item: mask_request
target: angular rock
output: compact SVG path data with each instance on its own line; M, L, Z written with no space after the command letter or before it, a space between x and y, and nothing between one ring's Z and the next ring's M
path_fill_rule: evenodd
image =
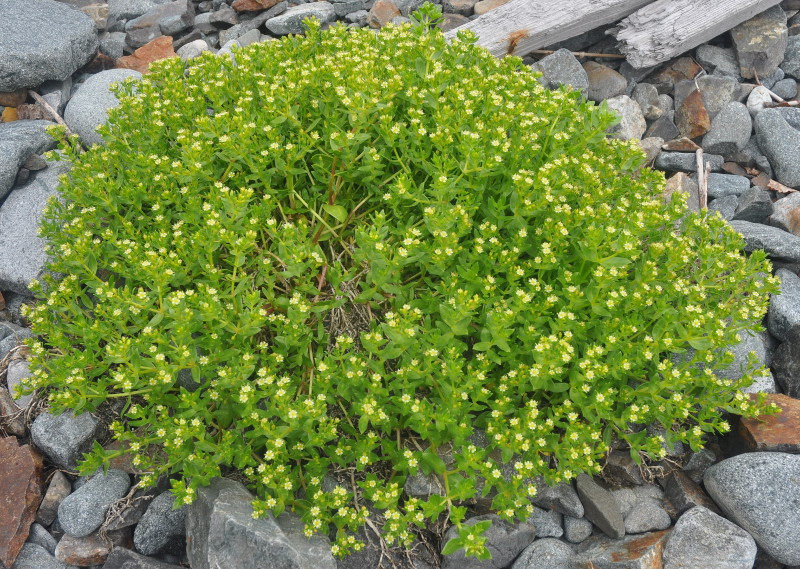
M573 557L571 569L659 569L661 565L661 559L665 544L669 535L670 531L661 531L642 535L627 536L623 539L613 539L603 536L596 536L585 541L579 546L577 555Z
M716 513L721 513L708 495L702 490L700 486L683 471L673 471L667 478L664 484L666 498L669 503L674 509L676 516L679 516L688 510L697 506L702 506Z
M729 195L734 195L738 197L745 193L750 187L750 180L743 176L736 176L727 174L711 173L708 179L708 196L715 199Z
M696 58L699 64L703 66L707 72L716 75L722 75L732 77L738 81L741 77L738 63L734 50L707 44L699 45L696 51Z
M41 525L35 522L31 524L27 542L39 545L45 549L51 554L54 555L58 541Z
M280 567L288 569L304 569L311 567L322 569L336 569L336 564L330 552L330 543L327 537L317 535L309 539L303 535L303 523L296 514L285 512L275 520L270 513L264 518L253 519L251 502L254 498L242 484L228 479L214 479L210 486L199 489L194 503L188 509L186 522L188 559L193 569L209 569L219 567L235 567L239 569L257 569L263 567Z
M464 16L468 16L472 15L474 11L474 7L478 0L443 0L442 5L443 11L449 13L456 13Z
M772 214L773 208L772 202L769 193L757 187L752 187L738 197L738 205L734 215L733 219L748 221L755 223L764 223L766 219Z
M665 140L671 140L680 137L681 133L675 125L674 120L674 111L669 111L654 121L645 133L645 137L659 137Z
M557 538L563 536L562 519L562 514L553 510L547 510L535 507L534 510L525 522L535 527L535 537L540 538L550 537Z
M169 564L158 561L152 558L141 555L122 547L114 547L101 569L182 569L177 565Z
M537 540L526 548L513 563L510 569L570 569L571 565L570 561L574 554L573 548L569 545L557 539L546 538Z
M183 46L177 50L177 55L185 61L198 57L205 51L210 51L208 44L204 39L197 39Z
M659 501L649 498L637 500L637 501L629 513L624 517L624 525L626 534L637 534L644 533L656 530L663 530L671 527L671 520L669 515L662 506Z
M75 417L68 413L55 416L48 413L42 413L34 421L31 427L31 434L34 444L57 466L71 470L75 470L78 462L84 453L89 451L95 438L99 436L102 427L98 420L88 413L84 413Z
M49 121L16 121L11 123L0 123L0 201L9 193L14 183L19 170L30 156L34 154L40 154L45 151L54 148L56 144L50 135L46 133L46 129L55 124Z
M662 107L656 87L651 84L645 83L638 83L634 88L630 97L638 103L646 120L655 120L662 116L665 111Z
M36 87L48 80L64 80L92 59L99 45L94 21L82 12L62 3L51 0L3 0L3 16L0 20L0 92L9 92L19 89Z
M683 193L687 195L687 206L690 211L700 211L699 196L699 188L696 182L683 172L678 172L668 179L664 191L664 196L667 201L671 200L673 194L677 192ZM634 467L639 468L634 462L632 466L628 464L628 470L634 469ZM622 455L626 453L616 453Z
M735 195L727 195L719 198L711 200L708 205L708 210L712 212L719 212L723 219L730 220L732 219L738 206L738 197Z
M800 322L800 278L793 272L782 268L775 271L775 276L781 281L779 294L771 296L767 319L767 327L771 335L785 343L789 340L790 333ZM784 231L771 238L777 239L784 235L790 235Z
M121 83L130 77L140 79L143 75L137 71L126 69L111 69L93 75L82 84L69 101L64 114L64 120L72 131L79 135L86 145L104 144L102 137L96 132L97 128L106 123L109 109L119 106L119 102L116 96L110 89L111 84Z
M773 203L773 211L768 221L770 225L774 226L798 236L800 236L800 192L792 193L780 199Z
M637 501L637 497L632 488L617 488L609 491L616 502L623 519L632 510Z
M645 164L650 165L652 164L660 153L664 143L664 139L653 137L645 138L639 141L639 146L644 152L646 157Z
M185 30L193 25L195 16L194 5L188 0L177 0L155 6L139 17L129 20L125 26L125 30L129 32L134 30L152 27L154 26L160 30L160 35L175 35Z
M0 438L0 505L0 566L12 567L28 536L30 527L35 518L36 510L42 498L42 457L29 445L18 446L16 436Z
M186 513L186 507L173 509L175 498L171 492L163 492L152 501L136 527L134 535L134 544L137 550L145 555L153 555L162 551L173 541L183 541L186 531L185 525Z
M640 485L644 483L641 473L641 468L632 459L629 452L618 450L613 450L606 456L606 463L603 469L602 475L604 479L614 486L623 486ZM685 174L677 174L667 182L668 189L671 181L678 176L685 176ZM687 182L695 183L693 182L686 177ZM691 198L690 200L690 209L691 207Z
M77 569L58 560L45 549L41 546L33 543L25 543L12 568L13 569Z
M619 73L611 68L593 61L589 61L583 64L583 68L586 72L588 82L587 99L598 102L625 94L627 87L627 80Z
M586 474L580 474L576 481L576 489L583 505L586 518L597 526L608 536L615 539L622 538L625 534L624 521L618 505L611 494L599 485Z
M665 68L654 75L650 80L658 89L660 93L667 93L671 92L676 84L688 80L693 80L703 69L690 57L681 57Z
M703 102L701 93L695 89L678 105L676 103L675 123L682 136L689 138L696 138L709 132L711 124L709 115Z
M792 262L800 262L800 238L777 228L745 221L733 220L730 225L742 235L746 241L745 251L749 252L758 249L764 249L773 260Z
M800 456L776 452L752 452L729 458L709 468L703 477L706 490L727 516L752 536L761 548L776 560L789 566L800 564L800 510L795 506L800 500Z
M793 187L800 187L800 131L792 127L777 109L765 109L756 115L754 123L758 146L767 158L773 170L775 179L786 186Z
M117 68L131 69L140 73L145 74L149 73L149 67L152 62L163 59L177 56L172 47L172 38L169 36L160 36L135 50L133 54L119 58L116 64Z
M766 415L755 418L741 417L738 423L737 434L741 443L748 452L782 452L794 454L800 454L800 401L793 397L781 394L769 394L766 402L774 403L780 407L781 411L778 415Z
M584 509L576 491L571 483L561 483L551 486L544 483L542 479L537 479L537 495L530 500L533 504L542 508L556 511L565 515L580 518L584 516Z
M85 537L98 529L103 522L107 511L113 503L124 497L130 487L130 479L127 473L114 469L109 469L105 474L101 472L95 475L87 482L64 499L61 503L58 510L58 519L66 534L76 537Z
M696 155L693 153L671 152L661 152L655 162L655 168L669 172L681 172L695 173L697 169ZM711 154L705 154L704 159L710 166L712 172L720 172L724 161L722 156ZM710 185L711 183L709 180L709 197L711 190Z
M56 518L58 512L58 508L63 500L70 494L72 490L70 482L62 471L56 470L52 476L46 493L40 505L36 514L36 521L45 526L50 526Z
M800 396L800 327L795 325L786 333L785 340L775 352L772 363L775 379L784 393L793 398ZM775 312L786 309L787 315L787 324L793 321L794 313L790 312L797 309L797 305L788 308L784 303L789 299L783 298L776 300L783 296L783 292L781 295L773 296L771 302L780 302L780 306L776 306ZM782 291L785 290L788 279L784 276L780 275L782 282ZM785 271L793 275L795 274L780 268L778 272ZM796 281L792 280L792 284L796 286Z
M687 567L702 567L706 569L751 569L755 560L756 544L752 537L744 530L722 517L701 506L696 506L682 515L671 532L663 552L664 569L681 569Z
M711 447L707 447L691 453L689 459L681 470L688 475L691 480L698 484L701 482L706 469L717 461L719 453Z
M768 76L775 71L783 60L787 45L788 33L786 15L779 6L774 6L733 28L730 32L739 62L741 76L745 78L764 77Z
M741 330L738 334L739 342L726 348L735 356L733 361L727 368L715 370L715 375L722 379L727 379L736 381L742 378L747 370L749 361L751 354L755 355L757 367L762 367L766 365L766 348L761 336L749 333Z
M492 560L480 561L474 557L466 558L463 549L459 549L454 553L443 558L442 569L502 569L506 567L526 548L535 540L535 528L527 523L511 524L493 514L488 514L467 519L464 523L470 525L486 520L490 520L492 524L483 535L487 538L486 546L492 555ZM453 525L445 534L441 544L446 544L449 540L458 536L458 530Z
M302 4L288 9L282 14L271 19L266 22L266 27L272 34L280 36L291 34L302 34L305 30L302 24L302 20L306 18L311 17L318 19L323 24L335 21L336 14L331 2L321 1L308 4Z
M738 84L735 79L725 76L700 76L693 80L680 82L675 85L674 99L676 110L680 107L688 96L692 94L695 90L699 90L704 108L708 114L709 118L713 119L722 108L733 100L738 88Z
M280 0L234 0L231 5L232 8L238 12L249 11L260 11L268 9L278 4Z
M785 73L787 75L795 79L800 79L800 36L796 35L788 38L786 51L785 52L783 61L780 65L780 67Z
M102 535L96 532L84 537L74 537L67 534L60 539L56 547L55 558L69 565L74 565L83 567L104 564L114 546L130 547L130 527L124 530L109 532Z
M564 536L570 543L579 543L585 540L592 534L593 526L591 522L584 518L578 518L565 515L563 519L564 532Z
M401 13L402 17L409 17L411 14L425 3L425 0L394 0L394 2Z
M6 372L8 389L14 398L17 406L21 409L26 409L33 398L34 394L22 395L17 395L17 389L21 387L20 383L31 376L27 360L12 360L8 365Z
M731 102L725 105L712 121L710 129L703 139L702 146L706 152L727 156L743 149L750 137L752 128L752 121L747 107L740 102Z
M637 139L641 139L645 132L647 127L646 122L639 105L626 95L621 95L606 100L608 107L616 113L620 118L620 122L607 130L610 136L624 140Z
M537 62L531 65L531 70L543 74L538 80L545 87L552 90L556 89L563 85L569 86L585 94L590 86L586 72L572 53L565 49L559 49L554 53L546 56Z

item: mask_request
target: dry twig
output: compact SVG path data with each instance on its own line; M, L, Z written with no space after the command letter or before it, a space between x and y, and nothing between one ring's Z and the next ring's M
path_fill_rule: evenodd
M699 207L701 211L707 208L708 194L708 179L710 171L710 165L704 161L703 153L703 149L701 148L696 151L697 165L698 187L699 188L698 195Z

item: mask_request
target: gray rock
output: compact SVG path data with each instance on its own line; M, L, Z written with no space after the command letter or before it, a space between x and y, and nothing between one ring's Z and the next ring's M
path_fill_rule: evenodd
M702 506L707 508L716 513L722 514L708 495L700 488L699 483L691 479L687 474L682 471L672 471L664 483L666 499L670 506L674 516L678 517L688 510L697 506Z
M768 221L769 224L796 235L800 235L800 192L792 193L780 199L773 203L773 211Z
M779 562L790 566L800 564L800 510L797 506L800 501L800 456L776 452L752 452L729 458L709 468L705 473L704 482L707 491L727 516L751 535L762 549Z
M364 9L365 4L365 0L349 0L345 2L334 2L333 5L337 17L341 18L347 15Z
M739 71L739 67L734 50L706 44L703 44L696 49L696 59L701 66L709 73L717 75L723 75L732 77L738 81L741 77Z
M746 531L722 517L701 506L696 506L683 514L668 537L663 555L664 569L681 569L689 567L702 567L706 569L752 569L756 554L756 543Z
M23 380L31 376L27 360L12 360L8 365L6 373L8 390L14 399L16 404L22 409L27 408L33 398L33 394L17 396L17 388Z
M279 567L287 569L336 569L336 563L330 552L330 543L327 537L317 535L309 539L303 535L303 523L295 513L285 512L276 519L270 514L263 518L253 519L251 502L254 498L242 484L228 479L214 479L209 486L198 489L196 501L188 508L186 522L188 559L193 569L209 569L219 567L243 569L258 569L262 567Z
M773 170L775 178L781 183L790 187L800 187L800 132L789 124L782 113L775 109L765 109L756 115L754 123L758 146L767 158Z
M788 38L787 45L783 61L780 65L780 68L784 71L786 75L795 79L800 79L800 36L796 35Z
M746 394L769 393L778 393L778 387L775 376L768 370L766 375L759 376L753 378L753 383L747 387L743 387L741 391Z
M796 80L789 78L783 79L775 83L771 90L778 96L786 100L790 100L796 97L798 93L798 89Z
M128 474L122 471L110 468L105 474L101 472L95 475L87 482L63 500L58 509L58 519L65 532L74 537L85 537L100 527L105 519L106 512L113 503L125 496L130 486L130 479Z
M210 49L206 41L202 39L198 39L187 44L178 49L176 53L185 61L198 57L202 52L211 50Z
M606 131L614 138L618 138L624 140L637 139L641 139L647 129L647 125L641 109L639 105L626 95L622 95L605 100L608 107L616 113L620 118L620 123L611 127Z
M576 489L584 508L586 518L597 526L608 536L615 539L622 538L625 534L624 521L618 505L612 495L593 480L587 474L580 474L576 481Z
M29 286L32 280L39 279L46 271L45 266L48 260L45 250L45 241L38 234L38 230L46 204L50 197L56 195L60 175L68 171L67 162L53 163L47 168L38 172L27 184L14 190L0 206L0 271L0 290L8 290L25 295L32 295Z
M774 6L733 28L730 32L739 63L741 76L745 78L766 77L773 73L783 60L787 45L788 33L786 15L779 6Z
M171 0L108 0L108 19L109 23L120 21L126 21L137 18L156 6L162 4L169 2Z
M365 10L360 10L346 15L344 19L348 22L356 25L363 28L366 24L368 18L369 12Z
M784 71L777 67L773 73L763 78L759 78L762 85L771 90L772 90L775 84L780 81L784 79L785 75Z
M562 520L562 514L553 510L546 510L538 507L534 507L534 512L526 519L527 523L535 527L536 532L535 534L537 538L542 538L549 537L558 538L563 535Z
M710 448L704 448L692 453L682 470L692 480L698 484L701 482L706 469L717 461L717 454Z
M527 547L514 562L510 569L571 569L571 560L574 555L573 547L557 539L549 538L537 540Z
M701 145L706 152L727 156L743 149L749 140L752 129L752 122L750 114L746 106L738 102L728 102L712 120L710 130L704 137Z
M58 509L62 500L71 493L72 489L69 481L65 474L60 470L56 470L51 479L44 497L36 513L36 521L44 526L51 526L56 518Z
M570 543L579 543L585 540L592 534L593 528L593 524L583 517L579 518L565 515L563 519L564 532L564 536Z
M559 49L554 53L546 56L531 66L531 70L542 74L538 81L547 88L552 90L564 85L570 86L575 90L581 91L585 95L589 86L589 82L586 72L572 53L565 49Z
M13 349L22 344L24 340L33 336L32 332L28 329L17 326L15 330L0 341L0 360L6 357ZM4 327L9 325L6 322Z
M710 201L708 205L708 210L712 212L716 211L719 212L723 219L730 220L732 219L738 206L738 196L730 194Z
M694 153L676 152L667 152L665 151L660 153L655 162L655 168L669 172L676 172L680 171L685 172L692 173L696 172L697 168L696 156ZM708 154L704 154L705 161L709 163L712 172L721 172L724 159L721 155ZM709 196L711 196L710 191L710 180L709 183Z
M38 523L31 524L27 542L41 546L49 553L54 556L55 550L58 542L56 540L43 526Z
M750 181L747 177L728 174L713 173L709 175L708 184L708 196L715 199L730 195L734 195L738 197L745 193L750 187Z
M0 92L11 92L19 89L35 87L48 80L64 80L89 61L97 51L99 45L94 21L84 13L63 3L52 0L3 0L3 16L0 20Z
M114 547L101 569L181 569L180 566L161 562L149 557L143 556L122 547Z
M699 87L704 107L711 119L734 99L734 95L737 90L738 84L732 77L724 76L703 76L693 80L682 81L676 84L674 94L675 108L678 109L686 97Z
M194 6L190 0L175 0L154 6L138 17L128 21L125 26L125 32L156 26L163 35L175 35L185 30L193 25L195 16Z
M99 48L100 52L114 59L120 59L124 54L125 42L126 34L123 32L111 32L101 36Z
M598 102L625 94L627 87L627 80L620 73L609 67L593 61L589 61L583 64L583 67L586 72L589 83L587 94L587 99Z
M761 336L743 331L739 331L738 335L740 342L727 348L734 356L734 360L728 367L714 371L715 375L722 379L738 380L742 378L748 366L748 362L751 354L755 355L757 367L762 367L766 365L766 348Z
M637 499L636 495L631 488L618 488L616 489L610 490L610 492L618 506L620 512L624 518L633 508L636 503Z
M16 559L12 569L78 569L73 566L68 565L58 560L39 544L31 543L25 543Z
M442 0L442 11L448 13L456 13L465 16L471 16L474 10L474 6L477 2L477 0Z
M96 132L96 128L106 123L108 116L108 110L119 105L117 97L111 92L110 87L113 83L120 83L130 77L138 80L143 76L137 71L126 69L113 69L100 72L92 76L81 85L68 103L63 118L71 130L80 136L86 145L103 144L103 138Z
M395 5L400 11L402 16L407 17L411 15L411 14L425 3L425 0L394 0Z
M661 530L669 528L671 524L671 520L669 515L665 510L659 501L649 498L638 500L624 519L624 525L626 534L634 534L643 533L655 530Z
M639 105L645 119L650 120L655 120L662 116L665 111L662 107L656 87L651 84L645 83L639 83L634 88L630 97Z
M559 483L553 486L546 485L542 479L537 479L537 495L530 500L533 504L542 508L556 511L565 515L579 518L584 516L584 509L576 491L571 483Z
M426 475L420 472L415 475L407 476L404 488L405 493L410 497L422 498L425 499L433 495L445 495L445 491L443 483L436 474L432 473Z
M775 352L772 364L772 368L776 382L780 385L783 392L790 397L797 398L800 396L800 327L795 326L787 333L785 341L781 343Z
M730 225L744 236L746 243L745 250L749 252L758 249L764 249L773 260L796 263L800 261L800 237L791 234L774 227L743 221L733 220Z
M9 123L0 123L0 201L10 192L18 172L32 154L40 154L45 151L54 148L56 144L50 135L46 133L47 128L56 124L49 121L39 120L22 120Z
M535 540L535 528L527 523L512 524L501 519L492 513L467 519L464 523L471 526L481 521L490 520L492 524L483 535L487 538L486 545L493 558L485 561L478 560L474 557L465 557L464 550L460 549L453 553L443 558L442 569L503 569L510 565L513 560ZM447 530L442 541L443 546L451 539L458 537L458 529L454 526Z
M766 108L767 105L772 103L772 98L768 89L762 86L757 86L751 90L748 96L746 106L751 116L754 117L759 113Z
M336 18L336 13L333 6L330 2L322 1L309 4L299 5L288 9L283 13L271 19L266 22L266 27L272 34L281 36L291 34L302 34L305 30L302 24L302 20L309 17L317 18L320 22L324 23L333 22Z
M764 223L766 219L772 214L773 208L772 202L769 193L758 187L752 187L739 196L739 202L733 219L739 220L750 221L756 223Z
M156 555L174 541L184 539L185 532L186 506L173 510L175 496L169 491L161 494L152 501L137 525L134 534L134 544L139 552L145 555Z
M770 334L782 342L786 342L789 336L789 332L800 323L800 278L793 272L783 268L776 270L775 275L781 281L780 288L780 293L771 297L767 316L767 327ZM784 232L780 234L791 235Z
M658 137L667 140L672 140L681 137L681 134L674 122L674 111L667 111L662 116L655 120L645 132L645 138ZM664 97L668 97L668 95L660 95L659 98Z
M84 453L90 450L93 442L99 435L102 427L98 420L88 413L84 413L75 417L68 413L63 413L55 416L48 413L43 413L34 420L31 426L31 436L36 447L40 450L57 466L71 470L75 470L78 462Z

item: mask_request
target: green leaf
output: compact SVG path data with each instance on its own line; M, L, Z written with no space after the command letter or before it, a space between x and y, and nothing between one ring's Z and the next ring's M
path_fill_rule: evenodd
M621 267L630 264L631 260L627 258L621 257L612 257L602 261L601 264L605 267Z
M465 538L457 537L448 541L445 545L441 551L442 555L450 555L454 553L463 547L464 539Z
M689 339L688 342L691 347L697 350L705 350L710 348L714 345L709 339L705 338L700 338L696 339Z
M342 206L338 205L329 205L325 204L327 205L323 205L323 209L330 215L338 221L344 223L348 217L348 213L346 209Z
M488 351L493 346L492 342L484 341L486 342L479 342L475 344L474 343L473 349L476 351Z

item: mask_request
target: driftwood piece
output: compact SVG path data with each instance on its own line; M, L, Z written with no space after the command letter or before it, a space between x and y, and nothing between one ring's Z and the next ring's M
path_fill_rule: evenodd
M506 4L496 8L468 23L447 32L446 37L454 37L459 31L470 30L478 36L477 44L487 48L494 56L501 57L509 54L524 55L532 51L581 34L600 26L615 22L653 1L651 0L512 0Z
M777 4L780 0L741 0L731 1L709 0L658 0L631 14L608 32L618 40L620 51L627 56L629 64L636 68L643 68L657 65L692 49Z

